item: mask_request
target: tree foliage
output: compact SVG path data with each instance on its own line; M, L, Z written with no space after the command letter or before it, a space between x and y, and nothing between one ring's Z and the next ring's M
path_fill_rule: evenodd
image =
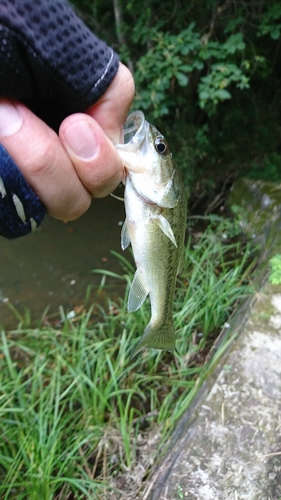
M136 84L134 107L144 111L148 120L152 121L170 140L172 149L187 179L195 184L198 172L206 174L219 171L223 174L230 169L236 172L266 170L267 165L271 165L268 177L275 171L275 178L281 178L280 132L279 117L280 93L281 0L176 0L172 2L163 2L159 0L75 0L85 20L96 33L119 52L122 61L133 70ZM272 169L272 163L276 163L276 168Z

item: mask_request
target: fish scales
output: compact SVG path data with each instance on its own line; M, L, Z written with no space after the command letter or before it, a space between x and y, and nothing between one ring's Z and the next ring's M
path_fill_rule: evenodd
M142 112L138 111L131 114L128 118L124 128L125 144L116 145L125 167L125 190L124 197L126 216L121 235L121 245L124 250L131 242L137 269L129 292L128 305L128 311L134 311L140 308L149 294L151 305L151 318L133 354L146 347L161 349L175 349L175 333L173 321L173 302L177 275L183 266L184 252L184 240L186 224L186 198L184 185L179 171L168 148L166 140L155 127L146 121Z

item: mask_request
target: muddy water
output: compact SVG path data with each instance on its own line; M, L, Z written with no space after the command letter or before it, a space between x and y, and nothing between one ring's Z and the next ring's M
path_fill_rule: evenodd
M0 286L0 325L6 328L13 328L19 323L6 304L7 298L17 309L22 314L26 307L31 313L31 317L38 320L49 305L48 315L55 314L61 304L68 311L74 307L84 303L87 287L91 287L91 300L95 300L96 291L101 279L100 275L93 274L92 270L99 268L122 272L117 259L111 255L111 250L122 252L120 248L120 239L121 223L124 219L124 208L123 203L111 197L99 200L93 200L91 208L78 220L66 224L60 221L47 217L41 228L36 232L26 237L11 241L0 238L0 259L1 263ZM107 280L108 285L113 287L117 280Z

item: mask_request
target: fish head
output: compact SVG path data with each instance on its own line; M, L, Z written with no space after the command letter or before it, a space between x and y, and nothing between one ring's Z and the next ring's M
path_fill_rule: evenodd
M180 185L178 177L178 171L167 141L163 135L158 131L156 127L150 124L145 146L142 146L143 151L143 155L150 166L146 176L149 184L153 189L153 198L158 206L168 208L174 208L178 202L180 191Z
M174 208L178 202L180 187L177 174L177 169L165 137L152 125L145 120L144 114L140 111L136 111L129 115L124 127L124 144L117 144L116 147L127 171L125 174L130 176L133 185L138 194L148 202L166 208Z

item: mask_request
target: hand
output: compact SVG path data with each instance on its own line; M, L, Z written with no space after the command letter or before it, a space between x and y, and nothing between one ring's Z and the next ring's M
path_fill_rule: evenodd
M122 127L126 119L134 94L134 82L131 73L124 65L120 64L118 71L107 90L99 100L84 113L79 113L68 116L62 123L58 135L41 120L22 104L0 99L0 141L14 160L28 182L39 197L49 214L56 218L64 220L72 220L78 218L89 208L92 196L99 197L105 196L114 190L122 179L123 175L123 165L114 146L114 142L120 142Z

